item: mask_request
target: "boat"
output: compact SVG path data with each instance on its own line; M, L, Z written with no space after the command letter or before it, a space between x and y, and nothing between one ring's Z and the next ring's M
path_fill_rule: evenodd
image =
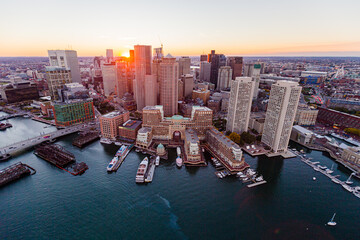
M177 157L176 160L176 165L179 167L181 167L183 163L182 158L181 157Z
M116 156L122 156L127 148L127 146L123 145L119 148L119 149L115 155Z
M335 177L331 179L334 183L340 184L340 180Z
M355 191L359 191L360 193L360 186L356 186L358 187L354 187Z
M325 166L318 165L318 167L322 170L324 170L328 168Z
M351 173L349 177L346 181L345 183L347 184L351 184L354 182L350 181L350 180L352 176L354 173Z
M250 179L248 178L243 178L242 181L248 181Z
M141 151L137 148L136 147L135 152L139 152Z
M6 130L8 128L13 127L11 126L13 125L8 122L7 121L4 125L4 123L0 123L0 130Z
M243 172L239 172L238 171L237 176L243 175Z
M360 193L354 192L353 193L356 197L360 198Z
M263 176L260 176L254 179L258 182L259 182L263 181L263 179L264 181Z
M123 144L120 142L115 142L115 145L120 146Z
M349 191L350 192L354 192L354 188L353 188L348 185L344 183L342 184L341 184L345 190Z
M149 160L146 156L141 162L139 165L136 176L136 183L143 183L145 179L145 174L148 168Z
M156 158L155 165L158 166L159 166L160 161L160 157L158 155Z
M205 151L203 147L202 150L203 154Z
M115 156L111 161L108 166L107 169L108 172L114 171L113 170L115 166L118 161L118 156Z
M331 169L328 169L327 168L326 173L330 174L333 173L333 168L334 164L333 163Z
M177 154L179 158L181 155L181 148L179 147L177 147Z
M111 144L112 143L110 139L105 138L101 138L100 141L100 143L107 144Z
M316 171L320 171L320 170L318 166L315 166L312 168Z
M29 118L31 117L27 114L23 115L24 118Z
M251 176L256 174L256 172L252 169L249 168L247 172L247 174L249 174Z
M316 177L313 177L314 182L316 179Z
M334 218L336 214L335 212L333 216L331 219L327 224L327 225L331 226L335 226L337 224L334 220Z
M242 178L246 178L248 176L244 174L243 174L238 177Z

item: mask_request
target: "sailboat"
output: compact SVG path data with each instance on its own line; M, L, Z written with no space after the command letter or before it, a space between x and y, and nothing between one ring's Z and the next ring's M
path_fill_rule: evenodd
M351 173L351 174L347 180L346 179L346 184L351 184L354 182L350 181L350 180L352 176L354 173Z
M326 172L326 173L330 174L333 173L333 169L334 165L333 163L331 169L327 169Z
M331 219L327 224L327 225L331 226L335 226L337 224L334 220L334 218L336 214L335 212L333 216Z

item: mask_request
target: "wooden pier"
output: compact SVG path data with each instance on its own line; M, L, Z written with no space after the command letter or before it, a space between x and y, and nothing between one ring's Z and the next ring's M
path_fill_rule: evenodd
M17 163L12 165L0 171L0 187L12 182L23 177L28 175L32 175L36 173L36 170L29 166L20 162Z
M99 133L98 131L88 131L90 132L79 133L79 136L71 143L75 146L81 148L90 143L100 138Z

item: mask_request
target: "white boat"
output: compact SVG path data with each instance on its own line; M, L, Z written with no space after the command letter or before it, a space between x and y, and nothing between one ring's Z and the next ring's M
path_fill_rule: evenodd
M250 180L248 179L250 178L244 178L241 180L246 181Z
M351 184L354 183L350 180L352 176L354 173L351 173L351 174L347 180L346 179L346 184Z
M177 147L177 154L179 158L181 155L181 148L179 147Z
M313 177L314 182L316 179L316 177Z
M353 193L356 197L360 198L360 193L354 192Z
M204 148L202 148L202 152L205 152Z
M116 155L111 161L108 166L107 169L108 172L114 171L112 170L114 169L116 162L117 164L118 158Z
M354 186L355 191L359 191L360 193L360 186L356 186L355 188Z
M136 147L135 152L139 152L141 151L137 148Z
M257 173L252 169L249 168L247 172L247 174L249 174L251 176Z
M340 184L340 180L335 177L331 179L334 183Z
M141 162L139 165L136 176L136 183L143 183L145 179L145 174L148 168L149 161L147 157L145 157Z
M177 157L176 160L176 165L179 167L181 167L183 163L182 158L181 157Z
M239 172L238 171L237 176L243 175L243 172Z
M319 168L323 170L327 169L327 167L325 166L318 165Z
M320 171L320 170L318 166L315 166L312 168L316 171Z
M343 188L350 192L354 192L354 188L351 187L344 183L342 184L341 184Z
M331 219L327 224L327 225L331 226L335 226L337 224L334 220L334 218L336 214L335 212L333 216Z
M159 166L160 161L160 157L158 155L156 158L155 165L158 166Z
M120 142L115 142L115 145L120 146L123 144Z
M255 179L257 182L260 182L264 180L263 177L264 176L260 176Z
M240 174L240 178L246 178L248 176L244 174L242 174L241 176Z
M100 141L100 143L107 144L111 144L112 143L110 139L105 138L101 138Z
M333 173L333 168L334 164L333 163L331 169L328 169L327 168L326 173L330 174Z

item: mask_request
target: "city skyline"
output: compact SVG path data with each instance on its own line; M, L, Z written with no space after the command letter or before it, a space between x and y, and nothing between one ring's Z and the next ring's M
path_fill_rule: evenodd
M164 1L143 2L139 3L107 1L100 5L93 1L84 1L71 2L66 0L61 3L38 0L30 2L18 0L2 4L3 13L0 17L1 22L7 22L0 27L2 35L0 42L0 56L47 56L47 49L76 49L79 56L94 56L105 55L105 49L114 49L115 56L127 55L128 51L138 44L156 47L164 43L164 51L175 56L187 55L194 56L209 52L213 48L219 53L230 55L255 56L360 56L360 33L354 31L360 19L356 12L360 3L352 0L339 3L335 1L303 1L301 5L283 0L271 1L226 1L219 4L212 1L198 1L194 2L184 1L184 4L177 5ZM216 16L211 14L217 12Z

